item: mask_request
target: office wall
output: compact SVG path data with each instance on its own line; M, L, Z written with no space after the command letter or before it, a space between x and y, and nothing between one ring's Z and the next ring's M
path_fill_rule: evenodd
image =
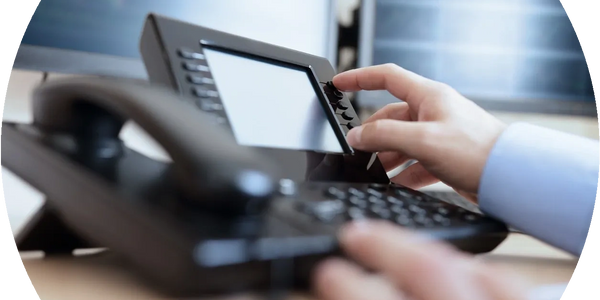
M515 122L526 122L545 127L594 139L599 139L599 133L598 119L594 118L573 116L526 113L511 113L507 112L491 111L492 114L508 124ZM352 11L356 6L360 4L360 0L338 0L338 18L341 24L348 26L352 21ZM361 118L365 119L382 106L365 106L361 108ZM347 61L341 61L340 64L348 63L348 61L354 58L352 53L340 56Z

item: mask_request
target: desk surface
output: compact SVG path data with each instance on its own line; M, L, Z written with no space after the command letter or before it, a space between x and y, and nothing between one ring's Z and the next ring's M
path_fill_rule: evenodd
M30 253L23 253L22 256L25 267L38 294L42 300L67 300L142 299L147 300L170 299L157 293L128 273L120 269L118 259L108 254L79 256L75 258L51 258L43 259ZM571 256L528 237L518 234L513 234L492 253L478 256L478 258L499 266L521 275L535 285L555 284L569 282L578 261ZM263 299L256 295L233 295L235 296L213 297L209 299L229 299L234 300L249 299ZM310 297L303 295L292 295L290 299L310 299Z

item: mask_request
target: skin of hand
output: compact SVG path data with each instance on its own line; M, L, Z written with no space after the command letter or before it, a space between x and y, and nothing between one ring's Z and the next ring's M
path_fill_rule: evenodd
M458 300L525 300L530 286L520 278L501 269L470 257L453 249L448 245L425 238L383 221L370 221L350 224L341 230L339 240L346 253L353 261L333 258L322 263L315 269L313 286L316 297L321 300ZM366 271L362 266L371 270Z
M453 188L462 195L475 202L481 175L490 152L506 125L460 94L448 85L425 78L393 64L386 64L352 70L339 74L333 78L333 83L338 89L348 92L380 90L386 90L401 101L387 105L348 133L347 140L353 148L377 153L387 172L394 169L410 159L419 161L391 179L394 183L416 189L441 181Z

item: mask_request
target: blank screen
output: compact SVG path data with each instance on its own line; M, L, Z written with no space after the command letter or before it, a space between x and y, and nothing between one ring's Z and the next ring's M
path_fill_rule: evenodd
M224 107L238 143L247 146L296 150L305 150L334 153L343 153L340 143L335 134L322 105L310 80L309 75L305 70L282 66L205 48L204 52L217 86Z

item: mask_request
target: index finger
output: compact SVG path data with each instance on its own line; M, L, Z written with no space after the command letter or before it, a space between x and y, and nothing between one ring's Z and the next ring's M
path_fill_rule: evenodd
M414 73L394 64L384 64L351 70L336 75L333 79L333 83L338 89L346 91L356 91L365 90L369 91L376 90L386 90L399 99L410 103L423 98L431 87L433 81Z

